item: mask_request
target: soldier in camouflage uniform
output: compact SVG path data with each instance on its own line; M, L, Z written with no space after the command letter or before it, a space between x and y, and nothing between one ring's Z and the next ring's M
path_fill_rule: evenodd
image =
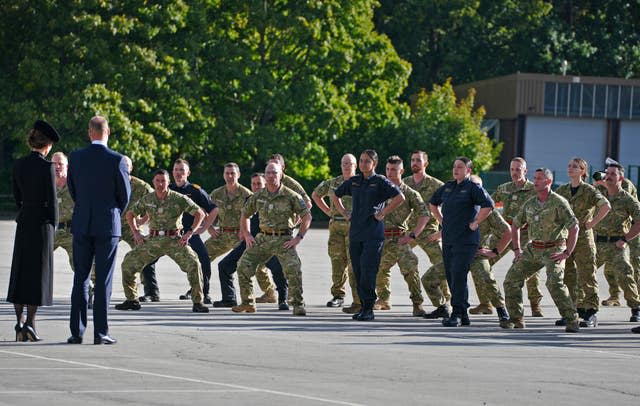
M418 192L412 189L402 182L401 176L404 171L402 159L398 156L392 156L387 159L386 170L386 175L389 180L398 187L405 197L405 201L399 205L384 218L384 233L385 237L379 269L376 279L376 291L378 298L374 306L374 310L390 310L390 269L397 263L410 291L410 298L413 304L413 316L421 317L426 314L422 306L423 300L418 270L418 259L411 249L409 242L413 241L421 234L430 218L430 213L424 201ZM416 226L411 232L407 234L408 229L407 220L413 213L417 218ZM387 199L389 204L391 199Z
M289 300L293 308L293 315L306 316L303 297L301 263L295 248L302 240L309 227L311 220L310 210L301 196L285 186L281 184L282 174L282 167L275 163L269 163L265 169L266 188L259 192L249 197L242 211L240 221L241 231L245 240L247 247L239 261L237 269L242 303L231 308L235 312L243 312L252 313L256 311L252 279L258 266L262 265L273 256L277 257L289 282ZM259 214L260 226L260 232L255 239L251 234L249 228L249 218L257 212ZM292 238L292 232L298 216L300 220L300 227L296 236Z
M503 206L503 216L510 225L514 218L518 213L525 202L536 195L532 183L526 179L527 169L526 162L523 158L517 157L512 159L510 166L510 174L512 181L499 185L492 197L496 203L502 202ZM526 281L527 291L533 317L544 317L540 305L542 298L542 293L540 289L540 272L536 272ZM527 231L528 225L525 225L520 231L520 246L525 247L530 238ZM487 313L484 306L469 310L473 314L482 313Z
M579 231L576 246L571 256L566 260L564 281L569 289L572 300L576 305L579 317L584 320L579 323L583 327L594 327L598 324L596 315L599 306L596 258L596 247L593 233L593 229L609 212L611 207L607 199L594 187L584 182L587 176L588 163L580 158L574 158L569 162L567 172L571 182L560 187L555 191L568 201L579 223ZM565 320L560 318L555 325L564 325Z
M412 247L419 246L427 255L432 265L422 276L421 281L426 293L436 310L424 316L427 318L449 317L450 313L448 304L451 296L446 279L440 243L441 236L438 221L431 217L422 233L411 243ZM411 167L412 175L404 178L403 181L406 185L415 190L420 194L424 202L428 202L436 190L443 185L443 182L427 174L426 170L429 164L428 156L425 151L416 150L411 153ZM412 215L409 220L408 226L413 229L417 224L418 216Z
M56 189L59 212L59 219L54 240L54 250L61 246L67 253L69 258L69 262L72 270L74 269L72 257L72 235L70 231L71 222L74 206L74 202L69 192L67 185L67 180L68 160L65 154L61 152L57 152L52 155L51 160L54 166L56 179Z
M511 230L509 225L500 214L497 210L492 210L485 220L479 226L480 238L479 249L470 267L470 270L478 296L485 298L491 305L495 306L500 321L509 319L505 306L504 298L500 290L494 274L492 271L492 260L498 257L508 245L511 240ZM482 181L480 177L476 175L471 175L470 180L482 187Z
M504 288L507 309L511 317L509 321L500 321L501 328L525 328L522 298L522 288L526 279L546 266L547 276L546 286L562 317L567 321L565 332L579 332L579 327L577 315L567 287L564 283L564 267L566 259L570 257L575 247L579 227L578 222L567 201L551 190L553 176L550 170L543 168L535 170L534 187L537 197L528 200L513 219L512 230L512 245L515 256L513 264L506 274ZM523 251L520 247L520 230L525 224L529 225L529 236L531 240Z
M640 322L640 300L637 282L635 278L629 255L629 248L627 242L636 237L640 231L640 202L622 189L621 184L624 174L624 170L620 164L610 164L606 171L605 183L606 187L605 194L611 205L611 212L595 227L597 254L597 266L599 267L603 265L615 274L617 283L622 289L628 305L631 309L631 322Z
M301 195L308 208L311 209L312 205L311 200L302 186L298 181L284 173L286 167L284 157L280 154L274 154L270 156L268 163L278 163L282 168L283 172L283 176L281 180L281 184L289 188L295 192ZM260 288L265 293L261 296L256 298L256 303L276 303L275 287L269 276L267 269L263 266L256 271L256 279Z
M330 218L329 227L328 253L331 261L332 271L332 284L331 289L332 299L326 303L327 307L339 307L343 305L345 293L345 285L348 279L351 289L353 301L352 306L342 309L348 313L357 313L362 307L358 296L349 256L349 242L348 238L350 221L339 213L331 199L328 206L325 201L325 197L330 196L337 187L347 179L355 176L356 160L355 156L351 154L344 154L341 160L342 175L321 182L312 193L312 198L319 208ZM351 196L346 196L342 201L347 211L351 212Z
M159 302L159 289L157 283L154 279L149 280L145 280L143 275L155 274L155 263L147 264L140 274L141 280L144 287L144 295L139 298L140 301L144 301ZM129 205L130 207L143 196L154 191L152 187L148 183L137 177L130 175L131 195ZM122 229L121 241L125 241L131 249L135 248L135 242L130 228L127 222L125 210L121 217L121 231ZM130 174L133 172L133 164L131 160L127 155L122 158L126 161ZM138 218L135 220L142 224L142 219Z
M124 302L115 306L119 310L139 310L141 307L137 297L137 289L134 276L141 271L147 264L155 261L162 256L169 255L187 275L191 288L193 305L192 312L209 312L208 308L203 305L202 274L197 254L188 246L188 242L195 230L197 231L205 215L198 205L186 196L169 189L169 173L164 170L159 170L154 174L153 181L155 192L147 194L133 204L126 214L128 223L131 229L136 246L133 250L126 254L122 264L122 282L126 298ZM148 216L150 232L148 237L142 236L134 219L137 216ZM188 213L194 216L192 229L182 234L182 213Z
M619 297L621 290L616 280L615 272L610 268L605 268L604 276L609 286L609 298L603 300L601 304L604 306L620 306L620 302ZM628 244L630 251L630 258L631 264L634 269L636 282L640 284L640 238L629 240ZM633 197L637 199L638 198L637 189L633 183L625 177L622 181L622 189L628 193ZM603 181L599 184L598 189L603 193L605 192L606 188Z

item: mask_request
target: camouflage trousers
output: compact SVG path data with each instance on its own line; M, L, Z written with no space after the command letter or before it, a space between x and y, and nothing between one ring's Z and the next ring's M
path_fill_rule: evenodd
M630 261L634 271L635 279L637 284L640 285L640 237L637 237L627 242L630 250ZM621 289L617 282L615 272L613 268L608 269L605 267L604 275L609 287L609 295L613 297L619 297Z
M65 229L66 230L58 230L55 235L54 242L53 250L55 251L58 247L62 247L67 253L69 261L72 271L74 270L73 257L73 236L69 231ZM92 279L95 279L95 272L92 272Z
M500 290L494 274L492 270L492 263L489 258L482 256L476 256L470 266L470 271L478 297L483 297L486 301L481 301L481 303L490 303L495 307L505 307L505 303L504 298Z
M450 301L451 295L446 278L445 273L444 264L442 256L442 250L439 241L428 241L423 233L412 243L412 247L418 246L426 253L432 265L423 275L421 279L422 285L433 306L438 307L445 304Z
M258 267L263 265L273 256L277 257L282 267L289 284L289 303L294 306L304 306L302 283L301 261L295 249L287 249L283 247L284 243L293 237L285 235L281 236L266 235L260 232L255 238L255 242L253 246L246 249L239 261L237 267L237 271L240 288L240 293L243 304L250 304L255 306L255 301L252 278L255 274Z
M214 261L218 257L236 247L241 241L238 237L238 232L221 232L217 238L209 237L204 243L206 249L210 259L210 261Z
M329 224L328 254L330 258L332 269L332 280L331 293L332 297L344 298L346 294L345 286L348 280L350 287L354 303L360 303L355 280L351 266L349 251L349 234L350 222L331 220Z
M577 308L588 309L599 309L599 290L597 278L596 255L596 247L592 231L588 229L586 233L581 230L574 250L571 256L566 260L565 269L564 281L569 290L571 297Z
M125 255L122 265L122 282L126 300L134 300L138 298L137 287L135 280L136 274L140 273L146 265L155 261L161 257L166 255L175 261L182 271L186 273L191 290L191 294L193 303L203 303L202 278L202 273L200 263L197 255L189 245L183 246L179 245L177 238L166 236L161 237L146 237L144 244L136 246Z
M384 242L379 269L376 279L376 293L379 299L383 301L389 301L390 297L390 283L391 267L397 263L408 287L410 294L410 298L413 304L422 304L424 300L422 295L418 270L418 257L413 253L409 244L398 244L398 237L387 237Z
M526 284L529 302L532 306L536 306L540 304L543 296L540 285L541 283L541 276L540 278L541 270L532 275L526 280ZM529 241L528 232L529 231L521 229L520 236L520 246L524 250ZM496 263L507 254L511 250L504 250L499 256L491 261L492 265ZM484 304L488 304L490 300L479 296L480 303Z
M561 316L567 320L577 320L577 314L568 289L564 283L564 261L556 262L549 257L556 252L561 252L565 248L555 247L544 249L535 249L529 244L524 250L520 260L514 263L507 272L504 282L504 290L506 306L509 313L512 319L523 319L524 313L522 291L525 280L538 272L541 268L545 267L547 277L546 286Z
M627 244L621 249L617 248L615 242L596 242L597 252L597 261L596 265L598 268L604 264L605 272L609 272L615 276L615 280L617 284L622 290L628 306L632 308L640 306L640 300L638 290L638 285L636 281L634 271L630 261L630 250Z

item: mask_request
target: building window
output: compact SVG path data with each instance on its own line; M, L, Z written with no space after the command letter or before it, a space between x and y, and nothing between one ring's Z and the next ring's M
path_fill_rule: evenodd
M582 89L581 84L574 83L570 85L569 92L570 94L569 113L570 116L580 116L581 109Z
M605 116L607 100L607 85L595 85L594 100L595 100L594 107L594 117L599 118L604 118Z
M635 119L640 119L640 87L636 86L634 86L632 90L632 118Z
M555 115L556 95L556 83L552 82L545 82L544 95L544 115Z
M594 103L594 84L583 84L582 89L582 101L581 112L580 116L589 118L593 117Z
M620 95L619 118L622 119L631 119L632 115L631 110L632 90L632 86L622 86Z
M619 118L619 113L618 109L619 105L619 86L615 86L609 85L607 88L607 103L606 114L607 118Z

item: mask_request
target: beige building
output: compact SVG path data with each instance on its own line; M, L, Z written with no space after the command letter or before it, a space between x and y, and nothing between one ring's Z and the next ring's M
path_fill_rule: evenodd
M496 170L507 170L511 157L522 156L527 160L530 168L546 166L556 172L556 182L561 183L567 182L566 165L570 158L579 156L587 160L592 166L592 170L602 170L605 158L609 156L621 162L629 171L628 176L637 183L640 158L640 80L602 77L572 76L561 76L541 74L515 73L511 75L465 84L454 88L459 97L465 95L470 87L476 89L476 106L484 105L486 113L484 125L490 137L505 144Z

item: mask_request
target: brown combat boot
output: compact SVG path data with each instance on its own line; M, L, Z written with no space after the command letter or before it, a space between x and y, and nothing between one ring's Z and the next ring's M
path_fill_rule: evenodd
M575 333L579 332L579 324L578 319L573 319L575 320L568 320L565 328L565 332L571 333Z
M412 315L415 317L423 317L426 313L422 305L420 304L415 304L414 302L413 306L413 310Z
M263 295L257 298L256 299L256 303L277 303L277 301L276 292L272 289L267 289L269 290L265 291Z
M540 303L531 303L531 311L532 317L544 317L541 307L539 304Z
M523 319L511 319L507 320L500 320L500 327L504 329L521 329L526 327L525 323Z
M380 300L380 299L376 301L373 307L373 310L390 310L391 308L390 302L388 301Z
M304 306L294 306L292 314L295 316L306 316L306 311Z
M344 313L351 314L355 314L361 311L362 307L361 304L357 303L353 303L348 307L343 307L342 310Z
M482 303L477 306L468 310L469 313L475 315L480 314L484 314L488 315L493 313L493 306L490 304L486 304Z
M620 306L620 302L618 297L614 296L610 296L609 298L602 301L601 304L604 306Z
M256 311L256 306L249 304L243 304L245 303L238 305L231 308L232 311L238 313L255 313Z

